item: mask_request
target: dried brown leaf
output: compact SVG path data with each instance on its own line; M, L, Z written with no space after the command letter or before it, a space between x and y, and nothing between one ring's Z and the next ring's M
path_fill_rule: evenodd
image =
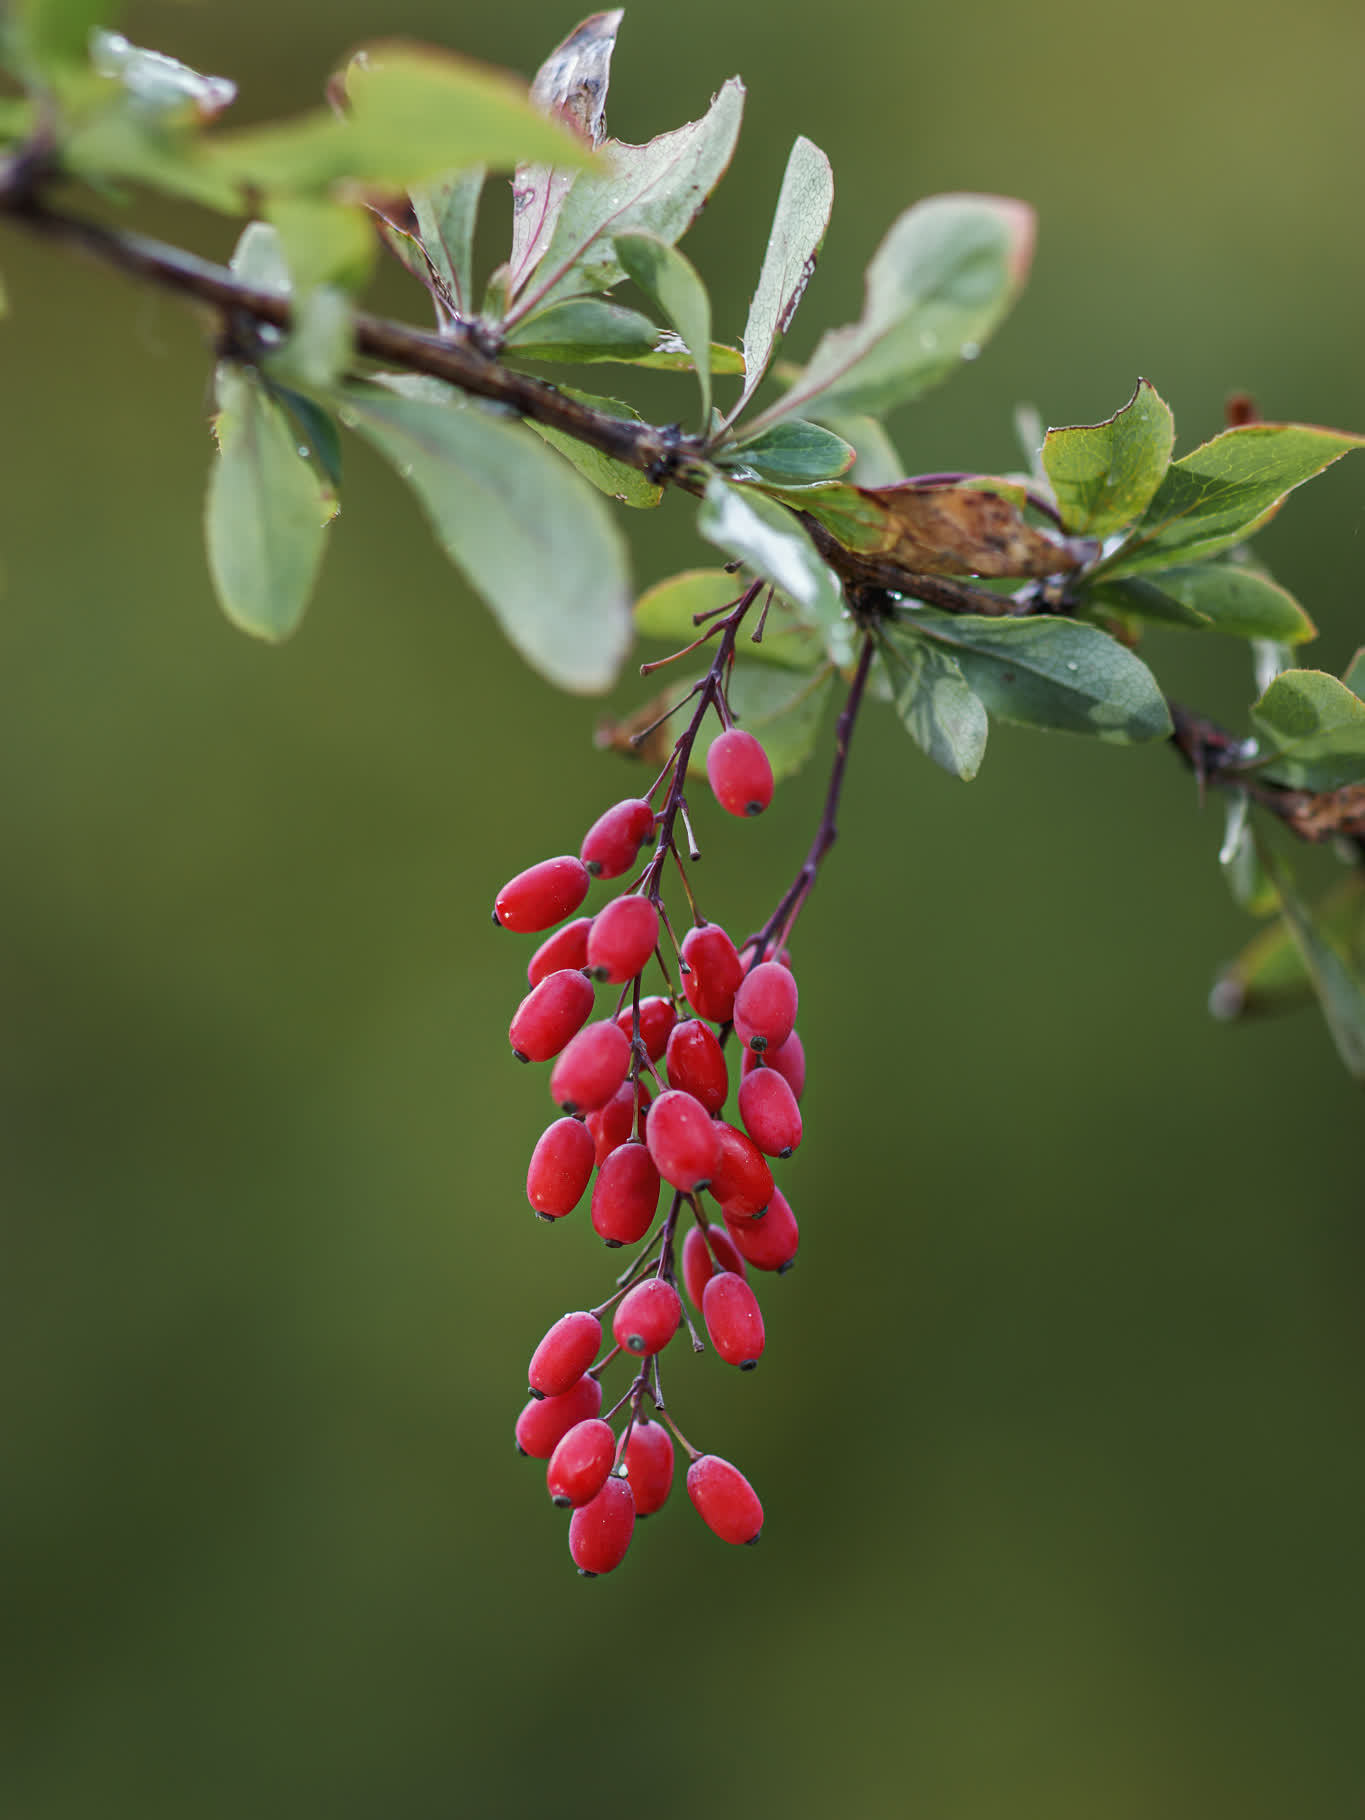
M958 485L928 485L909 483L878 489L857 489L885 514L885 533L877 553L892 557L909 571L940 575L1041 578L1080 567L1081 557L1075 550L1027 524L1016 506L999 494Z

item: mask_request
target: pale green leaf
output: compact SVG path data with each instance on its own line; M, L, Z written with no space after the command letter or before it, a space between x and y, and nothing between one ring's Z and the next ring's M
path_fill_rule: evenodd
M1343 683L1359 697L1365 698L1365 646L1356 652L1343 676Z
M1249 568L1226 563L1213 562L1180 566L1151 573L1142 579L1207 621L1210 630L1238 638L1263 638L1294 646L1315 638L1318 631L1309 616L1289 592L1267 576Z
M1170 624L1196 630L1208 629L1211 623L1208 617L1160 589L1154 578L1135 577L1111 581L1086 582L1083 597L1086 612L1099 612L1100 617L1113 612L1141 619Z
M737 665L732 674L727 695L737 724L761 740L777 781L794 773L814 751L837 674L830 664L809 675L752 665ZM692 750L689 771L703 774L707 750L723 729L708 718Z
M1283 914L1254 937L1221 972L1209 997L1210 1013L1224 1022L1242 1017L1297 1010L1314 999L1314 978ZM1314 906L1311 915L1319 940L1331 943L1341 961L1358 977L1365 977L1365 877L1356 873L1343 881ZM1261 869L1273 909L1281 907L1278 889Z
M794 517L786 510L756 491L739 488L714 475L707 484L696 527L704 538L780 590L809 623L819 628L832 661L843 665L852 659L852 638L839 583Z
M277 231L294 293L300 297L321 284L355 292L370 278L379 246L368 213L363 208L322 198L269 197L264 208L268 219Z
M565 432L527 419L527 426L563 455L592 486L620 503L633 508L646 509L659 505L663 492L662 486L650 481L642 471L601 452ZM639 413L621 401L598 396L569 387L559 387L562 393L605 415L640 421Z
M613 242L618 260L629 277L672 326L692 357L701 392L701 424L704 431L710 424L711 376L709 353L711 342L711 304L706 288L692 263L675 247L651 234L616 234Z
M1279 892L1283 917L1295 942L1311 980L1340 1058L1352 1077L1365 1083L1365 967L1360 954L1338 938L1300 897L1287 867L1263 846L1262 859Z
M286 296L291 290L290 276L281 239L275 227L264 221L250 221L243 229L237 241L229 263L231 272L244 283L255 289L274 291Z
M1249 821L1250 801L1246 791L1232 791L1227 799L1225 835L1218 857L1225 881L1235 902L1252 915L1267 916L1278 910L1278 895L1262 867L1256 842Z
M1200 560L1226 550L1252 533L1271 516L1286 494L1365 441L1365 437L1309 425L1256 423L1228 430L1171 464L1142 518L1123 544L1098 567L1096 574L1107 577L1141 573Z
M947 649L956 660L968 685L993 715L1044 729L1086 734L1116 743L1135 743L1170 737L1171 725L1164 699L1152 674L1136 656L1097 628L1069 619L1049 616L995 617L950 614L925 607L899 609L894 623Z
M631 357L627 363L644 369L671 371L695 371L695 364L690 353L679 337L671 331L665 331L660 334L652 351L645 355ZM709 352L709 364L713 377L741 374L743 370L743 359L739 349L712 341Z
M1073 534L1103 537L1130 524L1145 511L1170 464L1174 443L1174 420L1169 408L1148 381L1140 379L1131 400L1111 418L1098 424L1049 429L1040 456L1065 528Z
M634 604L635 629L640 636L658 639L678 649L692 643L704 630L695 623L695 614L709 615L737 602L743 590L726 570L692 570L675 575L646 590ZM735 648L737 657L809 672L824 661L823 643L817 631L776 593L765 614L753 609L742 626ZM763 638L755 645L751 636L762 618Z
M745 386L727 422L739 415L760 382L793 317L813 273L827 229L833 202L833 175L826 155L810 141L798 136L789 156L756 289L751 302L742 342L745 366Z
M881 422L876 418L867 415L817 409L815 419L851 446L855 452L855 461L847 476L848 481L857 487L876 488L891 485L905 479L905 465Z
M970 782L979 770L987 745L988 719L984 705L968 685L954 657L901 625L887 631L878 641L898 716L921 750L952 775Z
M87 62L92 31L115 24L124 9L119 0L11 0L17 64L26 71L26 80L37 80L41 75L71 67L83 68Z
M342 420L373 444L418 495L443 548L489 605L508 636L530 664L558 686L580 692L599 692L611 686L630 641L626 551L606 503L558 456L523 427L472 405L430 403L356 386L342 394Z
M821 408L880 414L919 395L948 376L963 358L973 358L1010 306L1028 272L1035 220L1026 204L994 196L946 195L919 202L896 221L868 265L863 314L858 323L826 333L787 393L754 421L754 429L794 413L809 415L810 401L819 398Z
M652 351L658 340L658 328L641 313L598 298L581 297L563 301L519 322L506 336L505 351L520 358L580 364L603 361L630 362Z
M474 314L473 279L473 245L479 205L486 174L486 166L480 164L411 189L410 197L417 220L419 241L456 317L467 318Z
M325 525L335 513L335 499L300 453L290 423L255 375L223 364L215 377L220 410L214 425L219 448L211 474L205 512L206 546L211 577L222 609L243 630L274 642L285 638L296 628L309 598L323 552Z
M1365 781L1365 702L1341 681L1319 670L1289 669L1278 675L1251 709L1251 717L1263 739L1263 749L1275 754L1272 763L1264 767L1267 775L1292 786L1313 791L1329 791Z
M722 445L716 458L720 465L733 472L736 477L790 487L837 479L853 465L856 456L853 447L832 431L816 423L800 419L788 419L751 439Z

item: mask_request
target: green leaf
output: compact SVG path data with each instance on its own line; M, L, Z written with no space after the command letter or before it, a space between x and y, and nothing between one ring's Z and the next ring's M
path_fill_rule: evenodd
M846 478L858 487L875 488L891 485L905 478L905 465L881 422L872 416L819 409L815 419L852 447L855 452L855 461Z
M1195 615L1213 631L1234 637L1271 639L1291 645L1314 639L1318 630L1302 607L1286 589L1258 571L1230 564L1215 562L1180 566L1147 574L1137 586L1154 589Z
M124 95L75 124L62 140L60 154L63 169L98 188L130 181L224 214L242 213L242 199L235 185L213 163L195 128L145 111Z
M743 478L769 482L783 486L797 486L835 479L846 472L856 459L854 447L830 430L801 418L778 423L755 438L723 445L716 458L721 466L738 471Z
M1174 418L1169 408L1146 379L1140 379L1131 400L1109 419L1097 424L1048 430L1040 455L1065 529L1075 534L1103 537L1130 524L1145 511L1170 464L1174 443Z
M670 323L692 356L701 391L701 424L704 432L709 427L711 412L711 376L709 356L711 341L711 304L706 288L691 262L673 246L653 235L634 233L614 236L615 253L626 274Z
M1250 802L1246 791L1233 791L1227 800L1225 837L1218 856L1223 875L1234 901L1254 916L1268 916L1279 908L1279 897L1262 866L1249 820Z
M826 154L805 137L798 137L789 156L756 289L751 302L743 338L745 385L727 421L733 421L752 397L792 319L813 273L825 237L833 203L833 176Z
M1125 542L1095 570L1096 575L1112 578L1193 562L1226 550L1258 529L1274 512L1286 494L1365 441L1361 436L1306 425L1255 423L1228 430L1171 464L1142 518Z
M301 453L312 459L327 483L335 490L339 490L342 476L342 464L339 432L334 419L312 400L282 384L272 373L267 378L268 389L293 420L302 439Z
M1066 618L1042 616L1016 618L956 615L923 607L898 609L894 624L950 650L967 682L992 714L1038 728L1087 734L1116 743L1135 743L1170 737L1171 725L1164 699L1150 670L1134 655L1098 629Z
M645 509L657 506L662 498L663 486L650 482L643 472L603 453L564 432L527 419L527 426L563 455L591 485L620 503L635 508ZM623 402L598 396L569 387L560 387L561 392L598 411L612 416L640 421L639 413Z
M375 44L355 54L345 73L351 111L344 119L322 108L281 124L244 129L215 139L209 153L218 171L237 184L270 193L322 191L338 183L403 191L478 163L505 170L527 158L541 158L582 169L594 162L591 152L569 130L543 117L531 105L522 84L506 74L441 51L393 42Z
M342 393L341 420L371 442L418 495L444 550L483 597L513 643L532 666L558 686L580 692L600 692L611 685L630 642L626 550L606 505L560 457L519 425L470 404L438 404L354 386Z
M671 577L646 590L636 602L633 614L638 635L658 639L677 649L693 643L703 629L694 623L694 614L709 614L736 602L741 591L734 576L723 570L690 570ZM756 613L747 619L736 645L736 657L809 672L824 661L823 643L816 631L777 593L764 615L762 640L755 645L750 634L761 617Z
M956 660L948 653L900 626L878 638L898 716L921 750L952 775L967 781L976 777L986 749L989 723L984 705L968 685Z
M1251 717L1275 758L1265 769L1267 775L1283 783L1312 791L1330 791L1365 781L1365 702L1344 683L1322 671L1293 668L1278 675L1251 709Z
M1341 1060L1353 1078L1365 1082L1365 970L1360 957L1335 935L1298 895L1290 873L1280 860L1263 847L1261 857L1279 892L1283 917L1299 950Z
M1187 606L1160 588L1153 579L1145 578L1126 578L1115 581L1085 582L1083 598L1086 611L1098 611L1102 618L1113 612L1140 619L1170 624L1196 630L1208 629L1211 623L1207 616Z
M1356 652L1343 676L1343 683L1359 697L1365 698L1365 646Z
M277 232L294 292L300 297L321 284L355 292L370 278L378 248L368 212L359 207L322 198L275 197L266 202L266 215Z
M27 72L26 80L71 66L83 69L87 65L92 31L114 24L123 10L119 0L12 0L13 28L17 41L17 64Z
M1273 924L1259 932L1221 972L1208 1000L1211 1014L1224 1022L1246 1016L1297 1010L1315 997L1313 978L1287 921L1280 915ZM1365 966L1365 877L1356 874L1344 880L1313 907L1312 920L1320 940L1329 942L1344 962L1358 975ZM1265 880L1274 909L1280 906L1280 897L1274 883Z
M264 221L251 221L242 229L229 262L231 273L253 288L276 291L286 296L291 290L290 274L280 235L275 227Z
M632 361L652 351L659 337L656 325L637 312L598 298L567 299L523 320L506 336L505 350L521 358L574 363L609 361Z
M418 226L418 238L457 318L467 318L475 313L472 272L474 236L479 205L486 174L486 165L481 164L413 188L410 195Z
M852 639L839 584L792 515L757 491L742 490L714 475L708 482L696 525L701 536L780 590L808 622L820 629L830 656L837 665L851 661Z
M894 539L886 509L875 499L858 488L843 482L829 482L800 487L779 488L770 484L765 490L793 510L806 513L823 526L846 548L857 551L879 551Z
M216 380L220 409L214 425L219 449L210 478L204 521L209 569L220 604L229 618L243 630L271 641L283 640L296 628L308 601L323 553L324 528L336 512L335 498L299 453L291 425L255 375L221 363Z
M671 371L695 371L695 364L690 353L677 335L670 331L664 331L659 336L653 349L649 354L631 357L627 363L645 369ZM709 364L713 377L739 374L743 372L743 357L738 349L712 341L709 352Z
M737 665L731 677L727 696L737 723L760 738L776 779L781 780L797 771L815 749L822 722L835 685L836 673L831 665L807 675L754 665ZM706 752L723 729L709 719L693 747L688 772L704 773Z
M579 176L563 203L551 242L533 278L509 314L508 320L519 320L534 309L565 296L608 289L626 276L612 248L615 235L645 231L673 245L682 237L729 164L738 134L744 99L743 84L733 78L724 85L704 118L637 147L609 141L601 148L606 170Z
M948 376L962 359L973 357L1009 308L1028 271L1034 231L1034 213L1023 203L993 196L945 195L919 202L897 220L877 250L867 270L864 310L858 323L827 333L786 394L753 422L753 430L796 412L807 414L810 401L819 397L822 407L878 415L921 394Z

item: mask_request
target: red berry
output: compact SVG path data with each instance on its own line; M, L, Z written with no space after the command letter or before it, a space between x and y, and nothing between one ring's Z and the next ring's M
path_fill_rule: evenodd
M641 1082L632 1083L628 1078L604 1106L586 1115L585 1122L596 1143L595 1163L600 1168L610 1154L629 1140L638 1120L641 1128L640 1142L643 1142L643 1123L651 1098L648 1088Z
M562 1507L587 1505L600 1492L614 1464L616 1444L615 1434L607 1422L597 1417L578 1423L565 1434L554 1449L547 1470L547 1487L553 1502Z
M623 1463L633 1495L637 1516L642 1517L655 1513L666 1502L671 1490L674 1468L674 1451L669 1435L662 1424L642 1417L632 1426L625 1450Z
M586 896L590 880L586 867L574 856L562 856L543 861L519 874L505 885L495 900L494 918L502 927L521 933L536 932L550 928L573 913Z
M803 1095L806 1077L806 1065L804 1048L799 1034L794 1030L783 1044L760 1055L749 1049L744 1049L741 1071L746 1078L753 1070L765 1065L781 1074L791 1088L795 1098L799 1101Z
M618 1566L628 1550L635 1521L635 1506L629 1484L625 1479L612 1475L590 1502L574 1511L569 1528L569 1545L571 1556L580 1573L586 1578L608 1573Z
M737 816L754 816L766 808L773 798L774 782L771 765L761 744L753 735L740 729L732 728L719 735L711 744L706 757L707 775L716 798L722 808Z
M796 1098L786 1078L775 1067L759 1067L743 1076L738 1095L738 1112L747 1132L759 1149L768 1155L784 1158L789 1156L800 1146L803 1130L802 1119Z
M647 964L658 942L659 920L656 906L641 895L626 895L607 904L594 920L588 939L588 966L598 980L618 984L634 978Z
M645 1145L639 1142L626 1142L613 1150L601 1165L592 1193L591 1212L593 1228L608 1245L633 1244L645 1236L654 1220L660 1193L659 1173Z
M612 1019L588 1024L575 1035L556 1061L550 1080L551 1098L567 1112L593 1111L607 1103L625 1079L630 1062L630 1043Z
M724 1226L714 1223L704 1228L697 1226L690 1228L684 1240L682 1254L683 1279L689 1296L695 1307L701 1308L706 1285L717 1268L734 1273L742 1277L746 1274L745 1262Z
M799 1243L799 1230L790 1206L780 1189L774 1188L768 1210L762 1219L727 1220L727 1232L747 1262L762 1270L785 1270L795 1258Z
M690 1499L705 1523L720 1539L733 1544L755 1543L761 1534L763 1522L763 1507L746 1478L730 1463L716 1456L702 1455L692 1462L687 1475L687 1488Z
M728 934L718 924L706 924L688 931L681 944L681 958L688 970L682 975L685 994L699 1016L716 1023L728 1023L732 1014L735 994L744 977L739 957Z
M764 962L753 968L737 990L732 1010L736 1037L748 1047L759 1052L777 1048L787 1040L794 1026L798 1001L798 991L794 975L777 962Z
M677 1013L671 1000L667 997L655 996L640 999L640 1036L651 1061L658 1061L665 1051L669 1036L677 1021ZM628 1038L633 1036L633 1006L628 1004L617 1016L616 1021Z
M719 1159L719 1141L711 1119L702 1106L689 1094L676 1090L667 1090L659 1095L650 1108L646 1134L648 1148L661 1175L673 1187L687 1193L710 1183Z
M519 1451L532 1457L548 1460L561 1439L575 1424L596 1416L600 1411L602 1400L601 1386L596 1379L585 1374L565 1392L559 1395L534 1398L523 1408L516 1425L516 1441Z
M770 946L764 949L763 959L774 961L792 970L792 959L790 950L786 945L776 950ZM741 964L746 975L759 960L759 945L755 941L747 944L740 952Z
M753 1368L764 1351L765 1335L762 1313L755 1293L741 1276L728 1272L716 1272L707 1283L704 1291L702 1312L709 1336L718 1354L726 1362L746 1371Z
M581 1198L592 1172L595 1153L593 1139L580 1121L565 1116L551 1124L541 1136L534 1149L527 1173L527 1197L535 1211L550 1218L561 1218L568 1214Z
M594 997L591 983L582 972L564 970L550 973L521 1002L509 1028L509 1038L514 1054L526 1061L543 1062L557 1055L582 1026L592 1012Z
M547 939L537 950L528 966L528 979L533 988L555 971L583 969L587 963L587 937L593 918L583 917L566 924Z
M713 1121L718 1143L718 1161L710 1183L710 1193L721 1203L727 1220L756 1219L769 1205L775 1190L770 1168L758 1148L749 1137L724 1121L718 1119Z
M712 1115L720 1112L728 1095L728 1071L724 1054L716 1037L705 1023L694 1018L676 1024L667 1043L667 1077L671 1087L690 1093Z
M661 1351L671 1340L682 1318L681 1300L672 1285L657 1277L646 1279L629 1291L618 1306L613 1321L613 1334L618 1344L624 1349L641 1356L650 1356Z
M641 846L653 832L655 817L650 804L642 799L625 799L606 811L592 826L585 837L579 855L592 876L608 879L619 876L628 870L637 858Z
M528 1371L528 1384L543 1397L554 1397L567 1391L595 1360L601 1344L601 1323L597 1316L584 1310L566 1314L548 1330L533 1354Z

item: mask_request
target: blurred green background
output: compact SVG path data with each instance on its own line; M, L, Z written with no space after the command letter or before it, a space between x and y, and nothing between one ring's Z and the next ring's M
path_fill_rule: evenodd
M520 666L442 560L397 482L357 445L319 594L297 640L273 652L232 633L212 603L199 546L209 366L199 327L174 305L5 234L0 636L0 926L6 1238L4 1814L18 1820L555 1813L934 1815L935 1820L1242 1820L1359 1814L1365 1789L1362 1109L1315 1017L1229 1031L1204 1015L1212 970L1248 933L1213 864L1222 822L1171 757L998 730L974 787L937 773L883 713L858 731L842 839L800 931L808 1141L786 1176L805 1237L798 1270L766 1289L770 1352L752 1378L680 1359L671 1396L684 1429L749 1472L769 1510L759 1550L727 1550L676 1496L611 1580L575 1577L538 1467L510 1448L528 1350L554 1315L601 1298L610 1271L581 1214L550 1232L524 1205L524 1163L549 1101L505 1049L528 944L490 931L492 891L535 857L567 849L637 773L592 748L597 705L558 696ZM863 262L895 213L935 188L1001 189L1032 200L1042 220L1034 284L986 357L895 425L910 469L1012 465L1017 400L1059 424L1108 415L1145 373L1173 405L1184 448L1217 430L1228 390L1252 390L1266 414L1365 428L1360 200L1365 15L1355 0L941 6L644 4L629 9L615 64L612 129L636 140L695 116L728 74L749 80L748 126L734 167L687 246L713 286L719 333L738 334L790 139L804 131L833 158L836 220L789 351L857 311ZM129 9L131 35L241 82L243 119L307 105L345 48L374 34L426 36L528 73L578 14L561 6L145 4ZM1362 471L1345 462L1295 500L1261 542L1323 628L1307 659L1339 671L1361 640ZM819 809L822 764L787 787L757 828L702 810L704 907L737 929L757 923L795 868ZM1166 636L1149 653L1173 690L1232 719L1250 698L1244 648ZM706 557L678 500L631 522L641 583ZM156 207L143 220L221 255L224 224ZM691 409L682 378L647 395L662 414ZM391 274L378 301L420 311ZM495 186L489 258L509 209Z

